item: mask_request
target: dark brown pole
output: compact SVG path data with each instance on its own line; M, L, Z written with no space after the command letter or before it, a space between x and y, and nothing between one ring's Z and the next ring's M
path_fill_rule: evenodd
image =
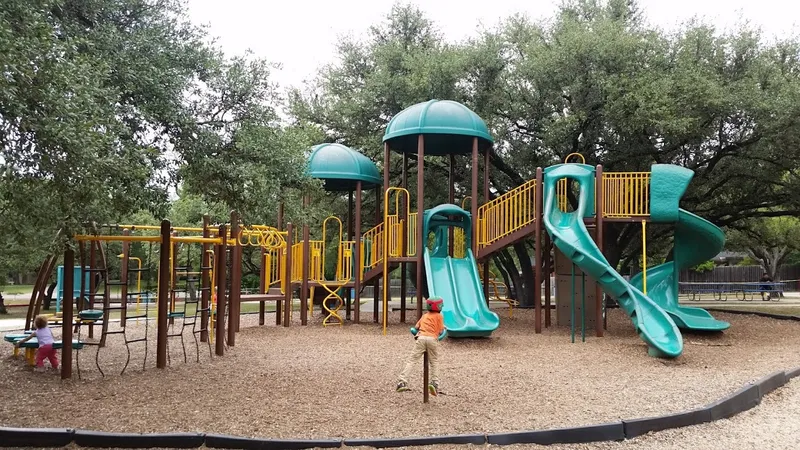
M228 343L231 347L235 346L235 335L239 330L241 291L243 249L238 240L240 230L239 215L236 211L231 211L231 239L233 247L231 249L232 258L231 269L231 285L229 297Z
M484 166L483 189L483 199L484 203L488 203L490 201L489 194L490 161L491 148L487 148L484 154ZM483 271L483 285L484 295L487 301L487 306L489 302L489 283L491 258L487 257L484 262ZM474 227L478 230L478 215L473 218ZM474 256L477 258L477 252ZM478 244L475 248L479 248Z
M373 319L374 323L379 323L379 281L381 277L375 277L373 289ZM377 185L375 189L376 213L376 224L382 223L382 218L381 207L382 203L381 198L381 187ZM372 242L372 250L373 254L378 251L378 242ZM384 224L384 239L386 235L386 224Z
M353 218L354 200L353 191L348 191L348 205L347 228L347 240L352 242L356 245L358 241L354 238L353 225ZM345 320L349 321L351 320L352 298L350 293L350 289L346 289L346 316ZM348 269L344 268L346 274ZM358 267L356 263L356 267Z
M170 285L170 266L171 230L170 222L164 219L161 224L161 234L159 272L157 318L157 368L161 369L166 368L167 362L167 350L168 302L171 288Z
M284 203L282 200L279 204L278 214L278 218L277 229L280 231L284 230L283 229L284 213Z
M423 403L429 403L429 391L428 387L429 383L429 358L428 353L426 350L423 355Z
M603 215L604 203L603 180L603 169L602 165L596 165L596 208L595 223L596 243L602 254L604 246L603 238L604 222ZM596 334L597 337L603 337L604 333L604 327L605 323L603 315L603 291L600 286L596 281L595 286L595 306L596 314L595 318Z
M477 244L478 240L477 217L479 194L478 186L479 164L478 139L473 137L472 154L471 189L471 212L473 225L472 236L472 250L474 255L477 256L478 250Z
M406 306L407 290L408 264L404 261L400 266L401 277L400 282L401 315L400 319L401 323L406 323ZM409 233L408 226L408 217L407 213L410 209L410 199L403 195L402 206L403 222L402 235L403 247L402 252L402 256L408 256L409 251L408 246L408 237ZM408 157L406 152L402 152L402 177L401 184L404 189L408 189Z
M64 269L62 307L62 343L63 343L61 355L61 379L67 379L71 378L72 372L72 360L73 350L72 346L73 334L72 326L73 318L74 266L74 252L71 248L67 248L64 254Z
M356 262L356 266L354 282L354 314L353 319L354 323L360 323L360 299L361 283L363 272L363 266L361 262L362 257L361 226L362 187L362 182L357 180L355 196L355 203L354 226L355 240L354 257Z
M543 197L541 193L543 184L543 175L541 166L536 168L536 187L534 192L535 198L535 203L534 207L535 213L535 219L534 223L535 229L535 252L534 256L535 266L534 275L535 327L535 333L542 333L542 319L541 315L542 303L541 295L542 277L542 214Z
M207 243L203 243L202 247L203 255L201 259L201 267L200 271L201 277L201 329L200 338L201 342L207 342L209 337L208 331L210 298L212 294L210 291L211 287L211 281L209 277L210 269L212 262L209 252L211 245ZM203 238L210 238L209 223L210 225L210 219L208 215L203 215Z
M121 308L120 313L120 326L124 328L126 325L127 312L129 272L129 265L130 243L126 241L122 243L122 256L120 274L120 282L121 286L120 299L120 304ZM122 231L123 236L129 236L131 232L127 228Z
M423 235L423 214L425 210L424 205L424 135L418 135L417 152L418 157L417 172L417 215L416 234L417 238L416 247L416 257L417 261L416 274L417 310L417 319L421 318L422 314L422 307L425 289L423 285L424 263L424 259L423 254L424 244L427 240ZM424 389L427 390L427 385Z
M95 251L95 247L96 241L93 240L89 242L89 270L88 268L89 276L88 308L89 309L94 309L95 293L97 286L95 280L95 260L96 256ZM88 334L89 338L93 338L94 334L94 321L90 321ZM82 275L82 277L86 275Z
M285 272L287 283L286 281L286 286L284 302L283 321L283 326L287 328L290 324L290 314L292 306L292 298L293 294L291 274L292 260L292 251L291 251L293 243L293 225L291 222L287 224L287 251ZM279 312L276 311L276 315L280 316Z
M390 180L390 162L391 158L390 153L390 148L388 142L384 142L384 150L383 173L383 192L388 191Z
M455 181L455 157L452 153L449 157L449 165L448 184L449 188L448 203L455 204L455 189L454 185ZM448 229L448 255L453 257L454 253L454 229L451 225ZM452 219L452 215L450 218Z
M178 255L179 257L178 243L176 242L171 245L170 270L170 279L169 304L168 309L171 314L175 309L176 295L175 288L177 279ZM174 317L170 316L168 319L169 325L174 325ZM177 237L177 232L172 232L170 236Z
M267 251L265 247L261 247L259 252L260 258L259 267L260 265L259 282L259 294L265 295L268 290L266 279L267 277L267 273L270 269L266 264L266 259ZM265 301L261 300L259 303L259 325L265 325Z
M550 254L550 241L549 234L544 233L544 248L548 250L547 252L543 252L544 264L545 269L544 272L545 307L545 327L550 327L551 323L551 279L550 277L552 270L550 262L551 259ZM537 220L539 220L541 216L537 216ZM539 186L537 186L537 190L539 190Z
M300 316L302 325L307 325L308 315L308 306L310 289L309 284L310 260L310 227L306 222L302 229L302 237L303 241L302 248L300 301ZM304 195L303 202L303 207L306 208L310 203L310 198Z
M221 239L221 244L216 245L215 254L216 258L215 269L217 293L216 320L215 324L216 330L215 354L219 356L223 356L225 347L225 322L226 300L225 294L227 277L226 271L227 269L227 230L225 225L219 226L219 235Z

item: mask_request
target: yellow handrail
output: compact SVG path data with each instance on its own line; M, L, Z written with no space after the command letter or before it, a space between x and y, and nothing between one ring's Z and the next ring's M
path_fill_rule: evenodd
M406 211L406 216L410 218L409 210L410 206L410 194L406 189L398 187L389 187L384 194L384 208L383 215L384 231L390 235L383 238L383 254L384 256L382 260L383 268L382 276L383 280L383 335L386 335L386 330L388 322L388 296L389 276L388 272L389 262L389 256L393 256L397 257L402 256L403 250L408 250L404 245L404 237L402 232L403 226L402 222L399 218L401 201L403 196L407 207ZM395 200L395 206L396 214L392 215L389 214L389 209L392 193L396 193Z
M610 218L648 217L650 213L649 195L650 187L650 172L604 172L602 180L603 192L603 217Z
M535 207L536 185L536 180L532 179L504 194L478 207L478 218L477 222L478 232L478 244L479 248L487 246L534 222L536 215Z

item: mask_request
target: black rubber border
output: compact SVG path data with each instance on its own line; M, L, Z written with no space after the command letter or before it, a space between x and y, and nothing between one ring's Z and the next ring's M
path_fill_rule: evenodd
M74 433L74 440L75 444L82 447L111 448L197 448L203 445L205 438L204 434L196 433L154 433L150 434L132 433L115 433L77 429Z
M484 445L486 442L486 434L469 434L465 435L436 436L426 437L411 437L389 438L346 439L342 443L348 447L364 446L379 448L386 448L412 446L419 446L441 444L469 444Z
M236 449L269 450L321 448L339 448L342 444L342 440L327 440L323 439L315 440L287 440L269 439L249 438L217 434L206 434L204 441L206 447L211 448Z
M73 442L80 447L148 448L155 447L182 448L197 448L204 445L209 448L270 450L283 449L333 448L363 446L382 448L444 444L505 445L522 443L542 445L615 441L630 439L652 432L700 424L732 416L757 406L763 397L796 377L800 377L800 367L788 370L775 372L745 386L731 394L702 408L655 417L631 419L616 422L569 428L523 431L504 433L395 438L291 440L248 438L218 434L186 433L160 433L154 434L116 433L60 428L24 428L0 427L0 447L64 447Z

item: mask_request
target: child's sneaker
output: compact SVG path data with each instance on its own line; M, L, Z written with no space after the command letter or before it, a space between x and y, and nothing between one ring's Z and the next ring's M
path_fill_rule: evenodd
M398 392L402 392L409 391L410 389L405 382L400 382L397 384L396 391Z
M431 395L436 396L438 395L438 383L434 381L429 384L428 388Z

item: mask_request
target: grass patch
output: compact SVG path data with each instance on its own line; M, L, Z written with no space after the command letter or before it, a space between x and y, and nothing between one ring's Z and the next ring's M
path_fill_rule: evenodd
M7 295L26 294L30 294L33 290L33 285L8 285L0 288L0 293Z

